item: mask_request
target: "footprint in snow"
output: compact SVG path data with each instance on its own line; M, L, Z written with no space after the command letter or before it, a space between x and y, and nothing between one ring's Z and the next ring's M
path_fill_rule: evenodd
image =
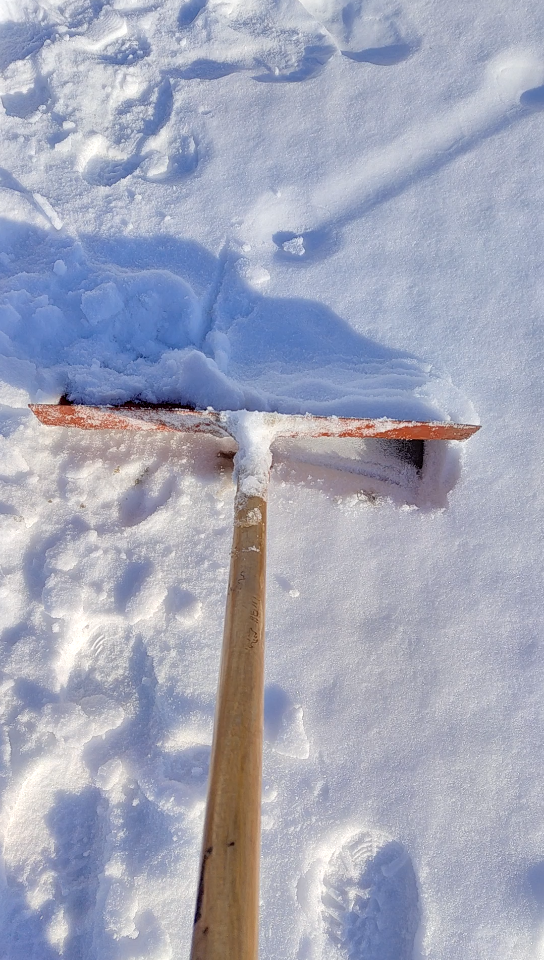
M348 960L412 960L414 943L419 921L418 894L416 875L408 853L399 841L363 831L352 837L332 854L325 868L320 895L320 904L323 932L323 960L338 958L339 954Z
M381 66L392 66L409 58L420 46L419 38L412 36L406 24L402 23L403 18L397 7L389 9L388 5L380 1L364 5L358 0L300 0L306 9L335 39L343 55L357 62L364 62Z
M122 159L100 156L94 156L87 163L83 172L83 177L91 186L110 187L125 179L135 172L143 160L139 156Z
M204 8L206 4L206 0L185 0L179 11L178 18L178 27L182 30L188 27L193 23Z
M298 4L291 10L287 7L283 8L281 20L274 22L261 7L251 10L248 4L235 2L219 3L208 0L185 0L178 13L178 25L183 34L182 41L193 53L193 59L180 70L179 77L186 80L216 80L241 71L253 71L253 79L260 82L275 83L288 83L305 81L316 77L336 51L326 30L311 17L306 16Z
M28 120L39 108L49 103L51 99L51 91L47 79L39 73L32 57L24 61L15 61L5 72L3 78L3 91L1 99L6 115Z
M520 104L529 109L536 111L540 111L544 110L544 85L527 90L520 96Z
M130 66L150 56L151 52L151 45L145 35L135 37L131 37L125 36L120 38L115 42L109 45L99 58L104 63L116 66Z
M54 25L39 22L39 17L35 17L21 20L6 19L0 26L0 71L4 72L10 65L18 61L23 61L39 51L46 41L54 35L55 30Z
M55 879L55 904L47 904L51 917L48 932L51 941L68 955L82 953L92 950L93 929L101 869L104 860L105 842L101 811L101 793L97 788L89 785L77 793L67 789L58 791L53 805L45 818L53 845L53 853L50 859L50 870Z
M291 32L286 23L282 23L281 34L276 27L277 42L274 51L266 50L267 22L263 19L260 32L262 51L253 63L265 66L265 72L253 77L260 82L301 82L317 76L338 47L343 55L353 60L383 66L390 66L406 60L419 48L420 42L410 29L402 12L384 0L375 0L365 5L358 0L300 0L312 20L303 24L299 13L296 29ZM235 3L220 5L203 0L185 0L178 13L178 27L185 32L194 26L209 30L216 18L218 6L223 6L229 16L229 28L250 32L247 24L256 22ZM229 58L229 63L199 58L189 65L181 75L186 79L212 80L243 69L251 69L253 65L244 63L243 53L239 50L239 55ZM294 34L298 35L299 47L304 28L307 32L301 49L295 50ZM328 40L332 36L335 46Z
M124 37L127 33L127 22L118 12L108 7L104 7L98 17L92 21L86 30L77 40L77 45L88 52L97 53L103 50L116 40Z
M196 134L183 129L172 136L170 132L174 103L174 98L170 80L166 77L150 94L146 90L144 97L136 100L129 96L121 97L112 127L116 132L116 143L109 142L104 136L96 134L87 141L80 151L77 168L87 182L93 186L110 187L138 172L140 177L153 183L178 182L193 174L202 160L202 151Z
M165 149L152 151L144 160L140 167L140 172L149 182L172 183L181 181L193 174L196 170L201 160L201 154L198 141L194 134L187 133L178 137L177 141L172 143Z
M296 57L284 64L278 65L272 57L271 62L259 62L257 66L266 68L263 72L254 75L253 79L260 82L273 83L286 83L306 81L318 76L335 51L331 44L319 43L307 43ZM205 58L197 58L180 73L182 79L214 80L223 78L236 72L255 69L256 65L253 61L247 64L242 62L217 61Z
M18 957L33 955L52 957L52 947L62 949L62 956L88 956L92 949L97 894L104 863L107 832L103 828L101 792L89 782L88 768L82 755L91 741L104 743L105 735L118 728L125 718L123 709L105 696L83 697L80 705L69 701L46 703L43 708L23 711L19 728L20 756L7 797L9 815L3 840L4 887L3 894L6 921L3 932L3 956ZM27 759L25 746L40 739L44 749Z
M100 797L101 833L107 840L101 861L95 898L95 910L91 926L93 947L96 955L152 960L167 960L172 954L169 938L153 911L142 904L141 896L135 896L135 880L159 852L171 844L171 835L154 803L149 801L120 758L114 756L99 767L94 778Z

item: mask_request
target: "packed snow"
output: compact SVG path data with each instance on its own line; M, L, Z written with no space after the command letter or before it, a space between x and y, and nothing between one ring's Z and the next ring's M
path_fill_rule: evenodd
M246 492L264 492L270 461L260 960L536 960L544 955L544 662L542 564L542 411L544 11L542 3L310 0L0 0L0 529L0 831L2 840L0 957L10 960L177 960L189 956L228 571L236 471L245 463ZM241 451L235 464L233 441L181 433L68 430L40 425L27 406L63 397L82 403L167 402L228 411ZM272 413L481 422L481 431L466 443L429 442L421 471L398 446L380 441L277 439L259 414Z

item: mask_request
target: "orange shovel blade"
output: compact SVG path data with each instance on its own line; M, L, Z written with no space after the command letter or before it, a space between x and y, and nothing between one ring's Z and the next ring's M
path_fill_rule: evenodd
M205 433L221 437L230 436L228 414L211 410L201 411L167 405L156 405L90 406L63 402L59 404L30 404L30 408L40 421L46 425L87 429L130 430L151 430ZM279 424L277 434L284 437L339 437L425 440L465 440L480 429L478 425L433 421L404 421L385 418L377 419L366 419L266 413L262 415Z

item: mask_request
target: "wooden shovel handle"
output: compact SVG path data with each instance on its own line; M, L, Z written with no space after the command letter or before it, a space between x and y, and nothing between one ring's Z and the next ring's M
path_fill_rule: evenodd
M242 497L237 494L229 583L220 671L200 872L191 954L191 960L256 960L258 951L259 873L263 719L265 570L266 562L266 501L259 497Z

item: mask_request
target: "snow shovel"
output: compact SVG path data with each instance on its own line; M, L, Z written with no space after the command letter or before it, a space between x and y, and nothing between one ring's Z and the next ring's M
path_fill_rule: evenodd
M65 403L29 406L43 424L91 429L183 431L232 438L239 444L235 460L237 482L234 516L234 528L204 830L190 960L256 960L258 947L260 824L264 686L264 628L267 486L271 461L270 446L275 438L345 437L393 439L405 441L464 440L478 430L479 426L440 422L376 420L263 413L200 411L174 406L130 405L109 408Z

